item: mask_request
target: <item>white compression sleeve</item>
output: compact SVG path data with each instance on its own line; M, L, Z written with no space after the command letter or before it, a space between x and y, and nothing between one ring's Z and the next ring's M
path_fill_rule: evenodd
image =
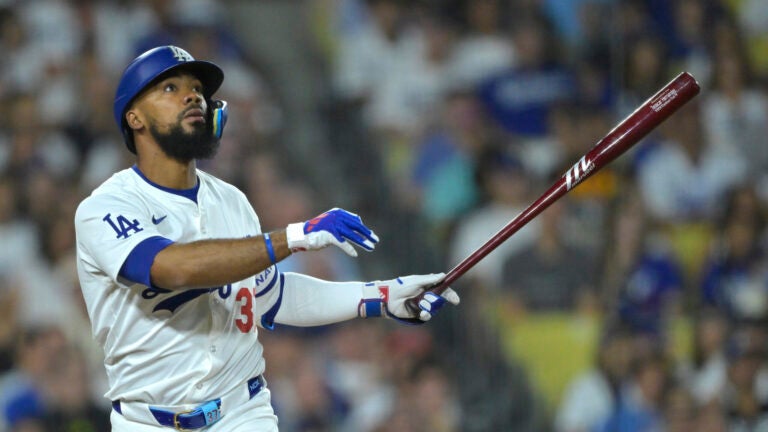
M323 280L297 273L284 272L285 281L282 302L275 319L278 323L296 326L313 326L324 325L349 320L358 316L358 306L362 297L363 282L332 282Z

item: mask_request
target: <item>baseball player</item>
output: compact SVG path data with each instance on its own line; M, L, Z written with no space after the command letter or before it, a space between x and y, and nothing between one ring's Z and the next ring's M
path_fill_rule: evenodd
M195 60L189 53L175 46L161 46L141 54L125 69L114 99L114 115L129 150L136 155L136 165L114 174L79 205L75 219L79 279L95 337L104 350L109 389L105 396L113 401L112 424L113 431L205 430L210 431L276 431L278 423L270 403L270 392L264 378L265 364L257 328L272 329L275 323L302 326L322 325L360 317L386 317L410 323L423 323L447 303L458 304L459 296L452 289L439 296L428 292L416 313L407 308L404 302L441 280L443 274L415 275L374 282L331 282L279 270L277 263L293 253L314 250L333 245L356 257L356 247L371 251L379 239L355 214L336 208L305 222L290 224L286 229L263 233L258 218L241 191L196 167L196 160L214 156L227 118L227 103L211 99L223 80L223 71L213 63Z

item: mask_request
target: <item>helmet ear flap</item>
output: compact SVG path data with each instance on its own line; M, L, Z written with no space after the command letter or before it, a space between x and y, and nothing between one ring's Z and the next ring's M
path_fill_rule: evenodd
M213 136L217 139L221 139L223 133L223 129L226 124L228 116L228 105L226 101L220 100L212 100L211 103L212 108L211 112L213 129L212 127Z

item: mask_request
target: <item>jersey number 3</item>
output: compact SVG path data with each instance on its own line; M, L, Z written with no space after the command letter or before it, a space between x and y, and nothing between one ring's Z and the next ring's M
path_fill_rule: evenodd
M240 313L241 317L235 320L235 324L242 333L249 333L253 328L254 323L253 306L253 297L251 291L245 287L241 287L236 294L236 302L241 305L240 308ZM244 299L244 305L242 302Z

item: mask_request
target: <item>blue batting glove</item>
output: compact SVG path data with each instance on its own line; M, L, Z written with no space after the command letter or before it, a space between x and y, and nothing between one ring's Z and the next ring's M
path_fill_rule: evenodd
M353 244L368 251L372 251L379 239L374 232L364 225L360 217L355 214L339 208L333 208L310 220L302 223L296 223L288 225L286 232L288 247L293 251L317 250L332 245L339 247L350 256L358 256Z

